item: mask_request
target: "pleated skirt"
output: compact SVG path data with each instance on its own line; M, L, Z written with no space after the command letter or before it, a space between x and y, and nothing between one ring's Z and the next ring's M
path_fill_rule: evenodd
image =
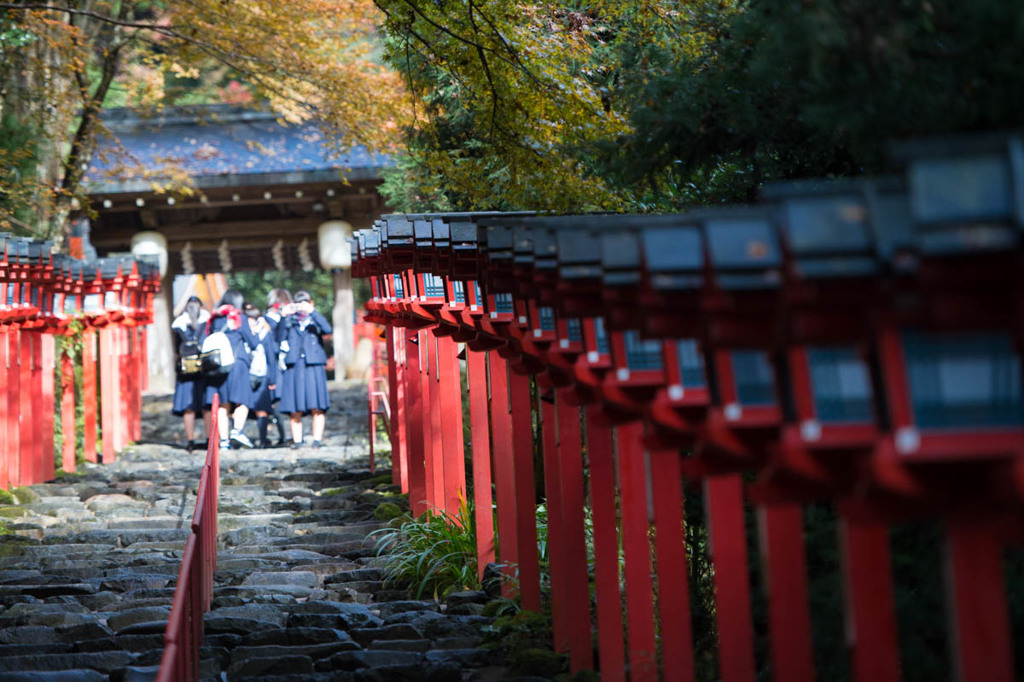
M201 375L194 378L185 378L178 376L176 380L172 411L173 415L180 416L187 411L201 413L204 407L205 384Z
M279 380L281 396L278 408L281 413L309 413L312 409L327 411L331 405L327 387L326 368L322 365L307 365L304 359L300 358L296 363L285 370Z

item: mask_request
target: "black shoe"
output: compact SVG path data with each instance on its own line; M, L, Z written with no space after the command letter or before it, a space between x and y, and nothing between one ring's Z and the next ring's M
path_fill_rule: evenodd
M262 439L258 441L257 446L260 449L267 449L271 447L269 443L266 439Z
M301 449L302 447L302 443L298 442L294 442L290 445L290 449L295 450Z
M185 450L186 448L187 453L191 454L193 452L194 448L194 442L192 441L187 441L185 445Z
M316 440L312 442L311 447L315 450L320 448L321 446L321 442Z

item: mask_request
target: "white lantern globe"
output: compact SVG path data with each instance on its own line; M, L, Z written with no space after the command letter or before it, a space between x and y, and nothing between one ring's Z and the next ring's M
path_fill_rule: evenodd
M162 233L154 231L139 231L131 237L131 252L133 256L155 256L158 260L161 279L166 275L168 268L168 251L167 240Z
M352 233L352 226L346 221L329 221L320 225L318 229L318 247L321 266L327 270L346 269L351 267L351 251L348 239Z

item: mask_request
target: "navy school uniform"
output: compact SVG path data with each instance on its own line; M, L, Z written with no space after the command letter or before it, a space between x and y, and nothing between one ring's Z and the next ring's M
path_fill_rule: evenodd
M279 372L277 354L278 350L272 331L265 334L258 344L263 347L267 360L267 374L256 388L252 390L252 396L249 406L251 410L261 412L272 412L272 402L277 399L269 387L277 384Z
M275 364L278 380L272 394L272 402L277 401L281 399L282 391L281 379L284 371L283 359L280 355L281 351L279 344L277 331L283 316L275 309L268 309L264 316L270 328L269 336L273 339L275 350L274 356L268 356L268 364L271 360Z
M173 400L172 413L176 416L181 416L187 411L201 413L204 408L204 400L205 384L202 374L184 376L180 374L180 364L176 364L175 390ZM201 347L202 341L205 337L205 324L209 317L207 311L201 311L198 324L193 328L187 315L180 315L171 323L177 350L185 341L196 341Z
M287 343L287 350L284 357L286 367L280 380L281 395L279 410L283 413L309 413L312 409L327 411L331 405L327 388L326 369L327 356L321 341L321 335L333 333L333 327L319 311L314 310L303 322L297 314L283 317L277 328L277 338L282 347Z
M206 377L205 406L212 407L213 395L219 395L221 404L228 403L235 405L249 405L252 399L252 392L249 376L251 356L246 346L255 347L258 341L246 322L246 318L239 313L241 324L238 329L232 329L227 326L228 318L224 316L216 316L210 321L209 328L210 333L223 330L230 341L235 361L228 374L220 378Z

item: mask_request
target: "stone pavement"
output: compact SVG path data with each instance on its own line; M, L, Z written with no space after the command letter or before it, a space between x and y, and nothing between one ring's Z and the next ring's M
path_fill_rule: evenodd
M354 383L336 386L323 449L234 450L222 452L219 553L212 610L206 617L206 643L202 650L204 679L250 680L437 681L509 679L482 644L480 629L491 620L478 614L484 593L462 593L457 609L430 601L412 601L404 591L385 589L368 534L382 525L372 517L381 500L396 501L389 475L372 477L367 469L365 386ZM169 415L170 399L146 399L143 443L130 447L114 464L82 466L79 474L17 491L21 503L0 505L0 521L8 529L0 538L0 681L152 680L163 649L162 642L205 451L191 455L167 442L181 441L180 420Z

